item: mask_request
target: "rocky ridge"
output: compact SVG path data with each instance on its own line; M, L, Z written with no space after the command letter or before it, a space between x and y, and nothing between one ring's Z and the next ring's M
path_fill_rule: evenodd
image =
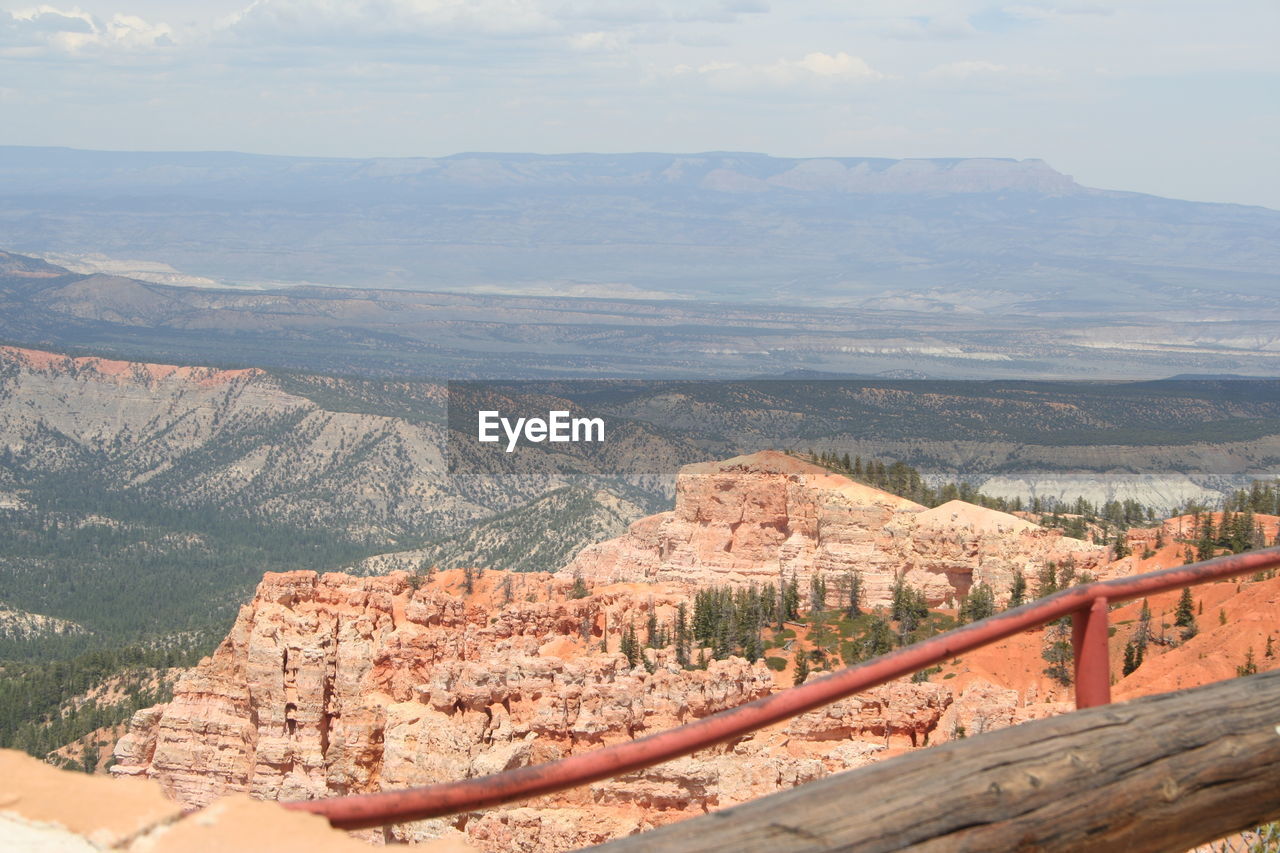
M423 582L403 572L364 578L307 572L268 574L219 649L179 681L172 702L138 712L116 750L115 775L154 777L169 795L188 805L204 805L225 794L244 791L260 799L306 798L382 790L476 776L545 761L659 731L771 693L788 683L765 667L737 658L711 661L706 670L681 669L666 650L648 651L648 666L631 667L618 651L625 625L643 622L651 611L666 621L693 590L676 584L601 584L583 598L571 598L571 584L548 575L485 572L466 596L464 572L446 570ZM968 702L991 703L991 695L955 696L944 685L893 683L732 743L669 764L509 808L392 828L389 837L404 840L465 835L484 850L560 850L594 843L739 802L945 737ZM1011 721L1021 714L1016 691L1002 691L1000 716Z
M47 615L12 609L0 601L0 639L11 640L24 640L51 634L65 635L86 633L86 629L76 622Z
M277 378L259 369L226 370L67 356L35 350L0 346L0 451L20 476L45 476L83 471L89 485L179 507L246 513L299 525L325 524L346 529L353 537L378 539L405 529L489 512L444 488L441 428L433 424L365 412L326 409L307 397L286 390Z
M563 577L580 577L598 582L639 581L697 584L771 582L794 572L803 583L818 571L833 578L855 571L862 573L867 606L888 605L896 576L901 573L907 583L922 590L931 604L956 603L976 583L985 582L995 590L998 601L1006 600L1015 573L1030 579L1049 561L1074 563L1078 571L1103 574L1110 554L1107 548L1068 538L1013 515L956 501L930 509L778 452L765 451L720 462L684 466L677 479L675 509L636 521L624 536L586 548L559 573Z
M179 680L171 702L139 711L115 749L115 775L150 777L179 802L199 807L232 792L265 799L311 798L387 790L484 775L556 759L670 728L791 686L794 660L813 627L789 622L797 646L776 635L765 654L793 656L782 672L736 657L709 661L705 670L678 666L673 647L646 649L634 667L621 652L624 634L650 619L667 626L705 585L773 581L779 568L800 574L857 569L866 581L865 607L885 602L895 559L910 567L905 579L945 602L981 579L1002 595L1014 571L1032 575L1049 560L1069 560L1102 576L1148 570L1180 561L1179 518L1163 524L1164 544L1147 555L1106 563L1107 549L1072 540L1020 517L955 502L928 509L781 454L764 453L683 469L676 510L636 522L626 536L584 550L570 568L553 575L465 569L364 577L308 572L268 573L218 650ZM893 682L723 745L644 771L516 805L365 833L371 841L464 840L485 851L573 849L728 806L916 748L1070 710L1072 692L1045 674L1043 632L1031 631L944 663L930 680ZM1275 580L1210 585L1201 589L1203 634L1183 644L1168 627L1174 594L1151 599L1159 632L1141 669L1122 678L1123 648L1136 631L1137 602L1115 611L1112 662L1121 698L1228 676L1247 659L1272 669L1276 644L1266 628L1280 618ZM1131 545L1156 537L1154 530L1130 533ZM1216 607L1220 627L1208 628Z

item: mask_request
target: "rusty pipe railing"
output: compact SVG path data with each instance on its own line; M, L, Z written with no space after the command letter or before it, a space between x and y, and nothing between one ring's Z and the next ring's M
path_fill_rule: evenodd
M1110 702L1110 677L1108 657L1108 604L1280 567L1280 546L1140 575L1080 585L766 697L709 716L674 729L543 764L510 770L489 776L394 791L282 803L286 808L324 815L334 827L350 829L366 828L481 809L555 792L642 769L730 740L1068 615L1072 616L1077 706L1083 708Z

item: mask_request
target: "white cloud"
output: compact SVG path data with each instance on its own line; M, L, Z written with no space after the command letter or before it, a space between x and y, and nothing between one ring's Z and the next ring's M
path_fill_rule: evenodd
M946 39L970 38L979 34L966 15L943 14L927 17L893 18L882 26L882 31L891 38L902 40Z
M767 13L770 6L758 0L667 0L571 0L571 2L548 2L548 11L561 21L591 21L618 26L675 22L682 23L706 22L717 23L730 23L745 15Z
M0 50L8 57L37 57L52 54L85 55L108 51L133 51L172 46L174 33L167 24L149 22L134 15L116 14L105 20L78 9L61 10L51 6L43 5L11 13L0 11Z
M778 88L866 83L886 79L887 75L873 68L863 59L841 51L836 53L812 52L797 60L784 59L768 64L747 64L729 61L714 61L695 66L683 65L675 67L674 72L677 76L695 75L714 87L732 89L766 86Z
M242 9L223 18L214 28L225 37L250 39L262 43L305 44L349 43L362 41L401 42L472 36L537 36L561 34L572 37L571 46L578 49L607 49L609 36L621 41L627 31L653 25L732 23L743 16L767 12L768 6L758 0L619 0L255 0Z
M626 41L619 33L604 31L592 31L573 34L569 37L569 45L576 50L587 52L611 52L619 50L625 46Z
M1033 2L1013 4L1004 7L1004 11L1014 16L1032 20L1050 20L1080 16L1097 17L1108 17L1115 14L1115 8L1098 3Z
M267 42L324 44L368 41L393 42L465 35L506 35L550 32L559 28L556 22L533 0L256 0L247 7L223 19L216 28L225 34Z
M1058 76L1057 72L1046 68L1024 65L1010 65L983 60L965 60L938 65L925 72L922 77L929 80L956 81L979 79L1012 79L1016 78L1033 79L1050 79Z

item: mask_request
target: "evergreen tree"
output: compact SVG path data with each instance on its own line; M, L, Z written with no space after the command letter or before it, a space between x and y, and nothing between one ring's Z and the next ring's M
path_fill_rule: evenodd
M682 667L688 667L690 662L690 634L686 604L682 601L678 606L676 619L675 640L677 663Z
M1021 571L1015 570L1014 576L1011 587L1008 608L1011 609L1022 605L1026 602L1027 585L1025 577Z
M854 571L848 574L848 603L846 611L849 618L854 618L862 614L861 602L862 594L862 579L860 571Z
M1237 676L1241 677L1256 674L1258 670L1254 657L1252 646L1247 651L1245 661L1243 665L1237 667Z
M1213 517L1212 513L1206 513L1203 520L1199 536L1197 540L1197 559L1201 561L1211 559L1215 554L1216 537Z
M1193 597L1190 587L1185 587L1176 606L1174 624L1179 627L1187 627L1195 624L1195 613Z
M1037 598L1043 598L1058 591L1057 567L1055 561L1049 561L1037 572L1037 585L1036 594Z
M1139 668L1143 661L1145 653L1145 643L1141 645L1131 639L1125 646L1123 670L1123 674L1127 676Z
M1151 622L1151 612L1148 600L1144 598L1143 600L1138 622L1138 626L1135 632L1133 641L1140 650L1139 658L1145 653L1145 648L1152 637Z
M984 582L980 582L971 589L960 609L960 616L963 621L974 622L995 614L995 604L994 591Z
M798 649L796 650L796 665L793 678L793 684L797 686L804 683L810 673L810 669L808 661L808 656Z
M821 571L817 571L811 578L810 587L810 610L815 612L825 609L826 599L826 584Z
M621 642L620 650L627 660L629 667L634 668L640 661L641 652L636 633L634 622L628 625Z
M1127 538L1127 532L1123 527L1118 529L1112 546L1115 559L1120 559L1131 555L1131 550L1128 545Z
M865 642L865 648L864 659L870 659L890 652L893 647L892 633L888 623L877 613L872 616Z
M761 591L761 598L760 602L761 614L761 622L767 624L773 623L776 619L778 608L778 601L777 590L773 584L769 583L764 585Z
M1042 652L1042 656L1047 663L1044 673L1066 687L1072 683L1072 675L1071 664L1073 659L1072 644L1066 633L1065 625L1054 624L1046 631L1045 640L1045 646Z
M798 619L799 615L800 597L798 586L798 580L794 570L784 592L783 603L784 618L788 620L793 620Z

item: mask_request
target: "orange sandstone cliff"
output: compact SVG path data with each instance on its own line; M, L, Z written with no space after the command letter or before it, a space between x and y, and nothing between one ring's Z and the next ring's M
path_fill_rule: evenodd
M115 775L155 778L169 794L187 805L204 805L226 793L245 792L262 799L308 798L388 789L470 777L552 759L672 727L767 694L782 686L765 666L736 658L710 662L706 670L679 668L663 650L647 652L651 668L630 666L618 650L624 625L644 623L651 607L665 622L693 590L673 585L618 584L598 587L584 598L570 598L570 585L547 575L514 575L508 588L503 572L485 572L465 596L462 571L453 570L416 585L407 573L365 578L307 572L268 574L217 652L182 678L170 703L139 711L116 749ZM582 846L744 801L944 737L944 717L958 700L941 684L894 683L730 744L645 771L508 808L391 828L386 837L407 840L464 835L483 850L561 850ZM1017 693L1005 692L1003 717L1013 720Z

